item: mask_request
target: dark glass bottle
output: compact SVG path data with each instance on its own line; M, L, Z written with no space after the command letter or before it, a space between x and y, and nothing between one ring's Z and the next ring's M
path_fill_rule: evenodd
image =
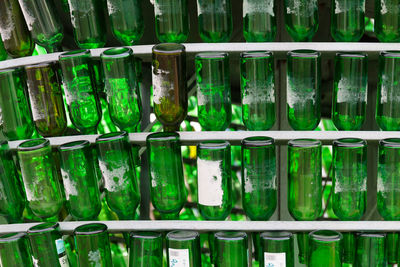
M129 258L129 267L159 267L163 265L163 241L162 234L157 232L132 232L130 235Z
M358 42L364 34L365 26L365 0L332 0L331 15L331 34L334 40L338 42Z
M294 41L297 42L311 41L318 29L319 24L318 5L318 0L284 0L285 23L287 31Z
M342 267L342 250L341 243L342 237L341 233L335 231L323 230L312 231L309 235L310 245L308 264L307 266L312 267Z
M193 267L202 267L201 258L200 235L194 231L175 231L169 232L166 236L167 258L168 266L172 266Z
M10 233L6 234L0 235L0 262L1 266L8 267L32 267L32 257L30 251L30 247L29 242L27 238L26 233Z
M249 255L248 246L248 240L246 232L218 232L214 234L215 242L215 267L244 267L248 266L248 259Z
M374 31L377 37L380 42L400 42L400 0L375 0L375 16Z
M357 245L356 262L355 267L386 267L385 242L385 234L377 233L360 233L357 238Z
M259 260L260 266L277 266L294 267L294 245L293 234L289 232L265 232L260 234L260 241L262 253L258 256L260 256Z
M275 40L277 28L276 25L276 9L275 0L266 0L262 1L256 0L243 0L243 29L244 37L247 42L272 42Z

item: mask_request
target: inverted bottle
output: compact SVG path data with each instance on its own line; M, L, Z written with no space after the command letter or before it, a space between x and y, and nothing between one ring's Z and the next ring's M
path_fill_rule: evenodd
M331 17L331 34L334 40L338 42L358 42L364 34L365 28L365 0L332 0Z
M294 245L293 234L289 232L265 232L260 234L260 240L262 252L259 259L260 266L279 266L294 267Z
M167 258L168 266L179 266L202 267L201 258L200 235L194 231L178 231L180 230L167 233L166 238L167 254Z
M325 230L318 230L310 233L309 236L310 241L309 264L306 266L315 267L319 267L323 266L330 267L342 267L342 252L341 243L342 237L341 233L335 231Z
M9 233L7 234L0 235L0 261L3 266L17 267L31 267L33 263L32 262L32 257L30 251L30 246L27 237L26 233Z
M356 262L355 267L382 267L386 266L385 243L385 234L381 233L360 233L357 237L357 247Z
M400 16L399 18L400 10L400 0L375 0L375 16L374 31L376 34L376 36L380 42L400 42Z
M248 259L249 255L248 246L248 238L245 232L227 232L219 232L215 233L214 237L215 241L215 256L216 254L215 263L215 267L239 267L248 266Z
M318 5L318 0L284 0L284 9L286 30L295 42L300 42L311 41L318 29L319 24Z
M271 42L275 40L276 32L276 11L275 0L257 1L259 0L243 0L243 29L244 37L247 42Z
M162 234L157 232L132 232L130 235L129 258L129 267L157 267L162 266L163 258L163 241Z

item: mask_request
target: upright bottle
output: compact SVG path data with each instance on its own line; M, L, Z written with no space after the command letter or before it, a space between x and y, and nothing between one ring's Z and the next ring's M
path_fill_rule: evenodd
M379 233L360 233L357 238L357 247L356 262L355 267L382 267L386 266L385 243L385 234Z
M163 265L163 241L162 234L157 232L131 232L130 235L129 258L129 267L159 267Z
M198 232L192 231L178 231L180 230L167 233L166 237L167 257L168 266L202 267L201 259L201 255L200 236Z
M230 0L197 0L198 24L200 37L204 42L213 43L223 42L227 42L231 39L233 28L231 4Z
M33 51L34 47L34 43L32 40L20 7L18 1L19 0L4 0L0 6L0 35L7 53L12 57L22 57L31 55Z
M44 137L55 136L62 135L67 127L67 122L59 79L57 74L58 70L56 64L53 62L48 62L35 65L30 65L25 67L27 77L27 81L30 104L34 122L38 133Z
M331 34L334 40L338 42L358 42L364 34L365 26L365 0L332 0L331 15Z
M28 101L25 74L23 68L16 68L14 69L6 69L0 71L0 115L2 119L0 125L2 132L7 138L9 140L19 140L28 139L33 135L34 127L29 103Z
M33 267L31 252L30 254L30 247L29 242L27 238L26 233L9 233L7 234L0 235L0 262L1 266L18 267Z
M368 66L367 68L368 60L366 54L356 53L337 53L335 59L335 68L332 111L332 119L335 125L338 130L360 130L365 120L366 114L366 109L368 90Z
M211 52L206 52L204 53L200 53L195 56L195 62L197 85L197 105L199 122L203 130L208 131L223 131L228 127L231 122L231 115L232 111L231 104L231 94L229 66L229 57L227 53Z
M275 97L274 61L273 55L271 52L258 51L254 52L245 52L241 53L240 58L241 87L242 105L242 115L243 121L247 129L252 131L261 130L269 130L275 123L276 112Z
M242 205L247 216L252 220L266 221L270 218L276 209L277 201L276 161L275 147L273 139L268 137L249 137L242 140L242 166L241 170L242 174Z
M18 0L23 14L29 30L35 42L42 46L44 46L48 52L52 52L59 51L60 47L63 37L63 29L59 14L57 14L54 2L49 0Z
M263 1L253 0L243 0L243 31L244 37L247 42L272 42L275 40L277 28L276 25L276 7L274 1L276 0L267 0Z
M159 41L163 43L181 43L185 42L188 37L189 33L189 18L187 4L187 0L150 0L154 5L155 23L156 31L156 35Z
M70 16L73 28L75 41L78 46L83 49L87 49L100 48L104 46L106 42L106 30L104 16L103 12L105 8L105 1L87 0L83 1L79 0L68 0L70 12Z
M318 230L310 233L309 236L310 241L309 262L308 267L320 267L324 266L329 267L342 267L342 250L341 246L342 234L338 232L334 231L326 230Z
M248 266L248 259L249 255L247 234L244 232L218 232L214 234L215 244L215 267L243 267Z
M52 154L52 151L49 140L45 139L32 139L19 144L17 153L26 195L29 207L34 214L35 215L43 219L52 217L58 214L64 204L64 200L59 182L59 175L55 161Z
M319 24L318 5L318 0L284 0L284 4L285 20L286 29L289 34L295 42L307 42L311 41L318 29Z
M320 104L321 69L320 53L312 50L295 50L288 53L287 58L287 113L289 124L295 130L313 130L318 126L321 117Z
M170 43L154 45L152 51L152 74L153 92L154 112L158 120L162 123L165 131L174 131L178 130L181 122L183 121L187 114L187 108L186 71L186 56L185 47L180 44Z
M198 200L198 205L201 215L208 220L224 220L229 215L232 208L231 154L230 144L224 141L206 141L197 145L197 172Z
M375 14L374 19L375 17L374 30L376 36L380 42L400 42L400 0L375 0Z
M400 52L396 51L386 51L380 53L379 61L377 99L376 110L376 121L382 131L400 131L400 110L397 108L400 103Z
M142 11L142 1L138 0L107 0L107 5L108 13L111 24L111 28L114 35L122 45L133 45L139 42L144 32L144 25Z
M289 232L265 232L260 234L260 243L262 252L259 256L261 257L258 260L261 266L277 266L294 267L294 245L293 234Z

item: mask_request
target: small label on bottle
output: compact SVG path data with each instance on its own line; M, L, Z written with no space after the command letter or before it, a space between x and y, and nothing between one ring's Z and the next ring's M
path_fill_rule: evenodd
M169 259L169 267L190 267L189 252L189 250L187 249L176 249L170 248L168 249Z
M59 258L59 262L61 267L69 267L69 264L67 256L65 252L65 245L63 239L60 238L55 241L57 252Z
M264 267L286 267L286 253L272 253L264 252Z
M222 171L221 167L222 165L222 160L213 161L211 160L204 160L199 158L197 159L198 179L198 203L202 205L209 206L221 206L223 202L223 198Z
M59 262L61 267L70 267L68 260L67 255L65 255L59 258Z
M64 253L65 251L65 247L63 239L58 239L54 242L56 243L57 253L60 254Z

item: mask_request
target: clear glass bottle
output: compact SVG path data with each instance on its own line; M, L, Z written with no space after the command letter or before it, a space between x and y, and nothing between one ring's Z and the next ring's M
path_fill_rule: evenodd
M275 0L266 0L262 1L256 0L243 0L243 31L244 37L247 42L273 42L275 39L277 30L276 21L276 9Z
M364 34L365 28L365 0L332 0L331 15L331 34L334 40L338 42L358 42Z
M284 0L284 9L286 30L295 42L300 42L311 41L318 29L319 24L318 5L318 0Z

